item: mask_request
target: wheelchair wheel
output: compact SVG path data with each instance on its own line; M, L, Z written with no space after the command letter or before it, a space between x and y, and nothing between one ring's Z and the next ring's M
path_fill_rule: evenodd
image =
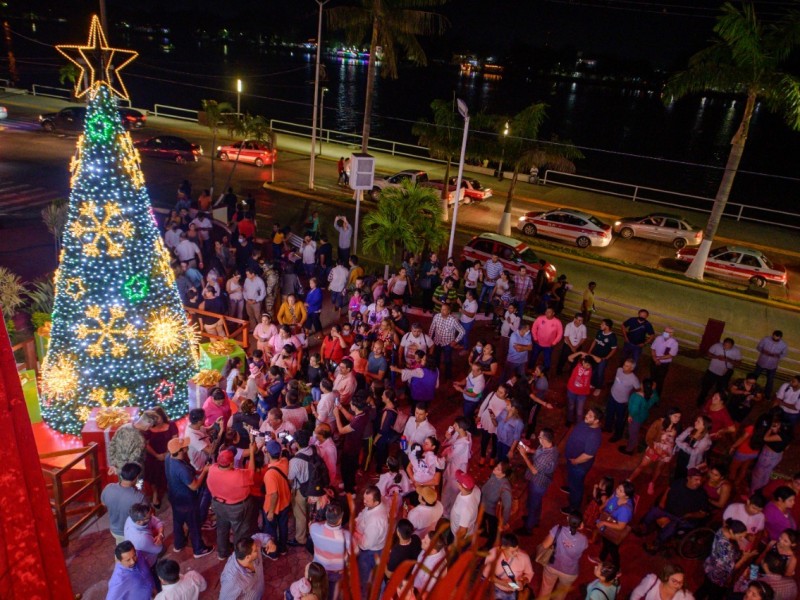
M687 533L681 540L678 551L683 558L690 560L695 560L707 557L709 555L713 542L716 531L706 527L701 527Z

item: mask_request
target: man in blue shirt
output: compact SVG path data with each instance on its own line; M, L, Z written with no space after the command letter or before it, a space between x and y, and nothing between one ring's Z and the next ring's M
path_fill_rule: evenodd
M569 504L562 509L563 514L581 510L584 491L584 481L593 464L602 441L602 436L600 427L603 417L603 413L601 409L594 407L587 409L583 422L576 425L567 440L564 453L567 465L567 485L560 489L569 494Z
M108 585L106 600L151 600L155 590L155 585L152 574L144 556L138 555L132 543L126 540L117 545L115 549L116 564Z
M631 357L638 366L638 361L642 353L644 346L650 343L655 336L654 328L648 319L650 312L642 308L638 313L637 317L632 317L623 322L622 331L624 339L623 354L623 359Z
M521 321L518 330L511 333L509 339L509 343L504 374L504 378L509 379L513 374L523 378L528 358L529 352L532 348L533 343L530 331L530 324L525 321Z

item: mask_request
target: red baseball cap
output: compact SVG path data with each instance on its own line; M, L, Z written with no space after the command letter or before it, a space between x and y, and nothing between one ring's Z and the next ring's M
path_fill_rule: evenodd
M455 478L458 483L465 488L470 491L474 489L476 483L474 479L470 474L465 472L461 470L457 470L455 474Z

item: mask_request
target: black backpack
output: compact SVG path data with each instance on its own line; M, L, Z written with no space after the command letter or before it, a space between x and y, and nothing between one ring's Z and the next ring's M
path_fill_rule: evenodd
M301 493L304 497L315 496L321 496L325 493L325 489L330 486L330 479L327 466L317 451L317 447L309 446L311 449L311 454L299 454L294 457L304 460L308 463L308 477L306 481L300 484L299 489Z

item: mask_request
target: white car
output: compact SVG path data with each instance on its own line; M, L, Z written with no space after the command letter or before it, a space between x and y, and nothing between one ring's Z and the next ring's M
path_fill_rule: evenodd
M8 113L6 107L2 106L0 106L0 120L6 119L8 117Z
M582 249L590 246L605 247L611 243L612 239L611 227L590 214L567 208L561 208L545 212L530 212L518 218L517 229L529 236L543 236L573 243Z

